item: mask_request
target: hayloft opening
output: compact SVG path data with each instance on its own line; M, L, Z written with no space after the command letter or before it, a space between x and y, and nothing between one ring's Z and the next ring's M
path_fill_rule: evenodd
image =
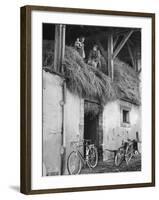
M126 35L131 32L132 28L106 27L101 26L81 25L66 25L65 30L65 45L73 47L77 38L84 37L85 39L85 52L86 56L85 61L87 62L88 57L91 49L93 48L94 44L98 45L99 50L106 61L109 56L108 54L109 42L109 33L113 34L112 38L114 51L116 50L114 49L120 49L116 47L122 46L119 44L126 40L125 39ZM141 48L141 33L140 29L135 28L137 29L133 29L133 33L129 38L125 46L124 44L118 53L118 58L128 64L135 69L136 65L141 65L136 63L137 61L132 57L141 57L141 55L137 55L135 54L140 54ZM48 23L44 23L43 26L43 40L46 41L50 41L55 42L56 32L56 26L58 25ZM132 52L131 48L134 51L135 47L138 51ZM105 73L109 73L106 71L109 69L103 69Z

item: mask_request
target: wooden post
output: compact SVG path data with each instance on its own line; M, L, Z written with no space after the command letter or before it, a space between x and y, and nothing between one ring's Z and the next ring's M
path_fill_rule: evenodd
M62 26L61 24L57 24L56 26L55 24L55 37L54 52L54 64L53 68L56 72L60 72L61 62L61 56L62 40L62 36L61 38L62 34Z
M131 59L132 65L134 69L135 71L136 69L136 65L133 53L131 48L128 42L127 41L127 46L129 54Z
M113 82L114 77L114 73L113 58L113 35L111 32L108 36L108 74L111 78Z
M58 49L58 60L57 67L58 65L57 71L60 72L61 66L61 55L62 41L62 25L61 24L57 26L59 26L59 27L58 42L59 40Z
M62 125L61 140L61 150L62 148L61 157L61 175L65 174L65 169L67 164L65 163L67 162L66 157L66 143L65 138L66 140L65 136L66 138L65 133L65 109L66 93L66 84L65 80L63 80L62 89L62 97L63 95L62 104Z
M66 143L65 139L66 141L65 128L65 110L66 94L66 82L64 79L63 84L63 98L62 115L62 144L63 152L61 162L61 173L62 175L65 174L65 169L67 160L66 159ZM62 30L61 37L61 53L60 72L63 73L63 64L65 53L65 37L66 25L62 25L61 30Z
M55 24L55 38L54 55L54 70L59 73L63 73L63 63L65 52L65 33L66 25L61 24L57 24L56 26ZM63 80L62 89L62 93L63 99L61 104L62 110L62 125L61 142L61 175L65 173L66 159L66 149L65 140L65 136L64 131L65 133L64 126L64 109L65 99L66 85L65 80Z
M57 68L57 57L58 53L57 49L58 45L58 25L55 25L55 33L54 46L54 62L52 68L53 70L58 71L56 70Z
M62 175L65 174L66 162L67 162L66 159L66 143L65 138L66 140L65 131L65 109L66 93L66 83L64 79L63 84L63 98L62 115L62 142L63 154L60 156L62 156L61 163L61 173ZM63 73L63 64L65 53L65 37L66 25L61 25L61 49L59 50L61 50L60 54L61 52L60 63L60 72Z
M65 37L66 29L66 25L62 25L62 29L61 40L61 63L60 63L61 65L60 70L61 68L60 72L63 73L63 64L65 53Z

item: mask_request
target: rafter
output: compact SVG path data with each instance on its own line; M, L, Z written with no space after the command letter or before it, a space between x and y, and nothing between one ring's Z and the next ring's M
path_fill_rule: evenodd
M119 36L116 36L116 37L113 44L113 48L115 48L116 45L119 38Z
M113 58L114 60L119 53L130 37L134 31L132 30L130 31L126 34L125 35L118 46L117 47L113 54Z
M133 53L131 48L129 44L129 42L127 42L127 46L128 50L131 60L134 70L136 67L135 66L135 62Z

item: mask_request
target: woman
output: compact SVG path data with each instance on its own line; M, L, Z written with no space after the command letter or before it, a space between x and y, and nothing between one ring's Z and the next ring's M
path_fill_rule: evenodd
M96 68L100 69L101 67L101 63L100 58L101 60L101 54L99 50L98 51L98 46L96 45L94 45L92 50L90 51L88 60L88 64L89 64Z
M83 59L85 58L84 44L85 38L83 37L79 38L81 39L77 38L74 45L75 48Z

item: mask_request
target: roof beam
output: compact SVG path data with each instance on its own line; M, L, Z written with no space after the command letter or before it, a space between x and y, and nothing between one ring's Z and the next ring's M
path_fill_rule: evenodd
M88 40L99 38L104 38L109 36L110 30L106 30L108 31L99 31L99 33L93 34L88 35L90 36L84 37ZM125 35L129 30L127 29L128 30L124 30L120 32L119 31L117 32L118 31L113 31L113 27L112 29L114 38L115 37L117 37ZM134 29L130 29L134 32L138 32L140 30L136 28Z
M113 58L114 60L124 46L134 31L132 30L130 31L126 34L125 35L118 46L117 47L113 54Z
M127 46L129 54L131 59L132 65L134 69L136 68L135 65L135 61L133 53L131 48L129 44L129 42L127 42Z
M108 37L108 50L107 48L108 54L108 73L111 78L112 82L114 78L114 71L113 56L113 35L111 32Z
M113 49L114 49L116 45L119 38L119 36L116 36L116 37L113 44Z

